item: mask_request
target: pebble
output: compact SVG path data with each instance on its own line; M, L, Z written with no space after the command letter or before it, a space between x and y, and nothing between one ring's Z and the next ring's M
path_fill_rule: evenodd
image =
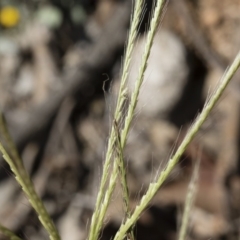
M184 46L180 39L172 33L161 28L157 33L155 37L144 78L143 85L141 90L137 107L137 111L141 111L141 115L149 117L166 116L171 110L181 97L184 88L187 80L189 70L188 68L186 56L186 51ZM130 93L133 92L135 82L138 76L138 70L140 66L146 41L146 37L144 34L137 42L133 51L132 64L131 63L128 82Z

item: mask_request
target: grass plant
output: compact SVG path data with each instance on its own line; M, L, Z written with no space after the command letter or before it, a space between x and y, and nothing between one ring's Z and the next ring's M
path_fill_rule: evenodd
M186 196L184 209L183 211L183 215L181 221L181 225L179 233L179 237L178 240L185 240L187 235L189 222L190 214L191 210L193 206L194 200L196 195L198 182L199 173L200 161L201 161L200 157L201 157L199 153L199 156L194 167L192 177L188 186L187 196Z
M121 110L123 106L127 94L126 87L126 82L128 74L130 64L131 56L137 35L137 29L139 25L141 17L141 13L143 8L143 0L136 0L135 2L131 25L129 35L125 56L125 60L123 66L123 72L121 80L121 85L119 91L119 97L117 103L115 114L114 118L115 118L118 123L121 117ZM108 147L104 164L102 176L96 202L95 210L92 217L90 228L89 239L96 239L99 229L97 226L97 222L99 218L100 212L100 208L103 202L104 190L105 189L109 174L109 169L111 165L111 161L114 150L114 147L116 139L116 132L113 125L110 135L108 143Z
M55 227L53 222L46 209L42 201L36 192L33 184L29 175L26 170L20 157L19 156L17 149L14 143L11 138L4 120L3 116L1 114L0 119L0 131L4 140L6 144L5 148L0 142L0 151L3 155L3 157L10 167L12 172L13 172L17 181L22 188L23 192L27 195L29 202L36 212L42 225L47 231L51 240L59 240L60 238L59 234ZM2 226L0 230L2 232L6 235L6 233L10 234L10 230L8 230ZM6 150L7 148L10 152L10 155ZM14 235L10 237L12 238L14 236Z
M11 240L23 240L17 236L11 231L5 227L1 225L0 226L0 230L1 234Z
M157 0L151 19L144 52L136 81L135 88L130 98L130 102L128 106L126 115L122 110L128 93L127 81L133 48L136 40L139 24L141 20L141 16L144 6L143 0L136 0L134 6L133 16L126 48L118 99L110 133L104 165L95 208L92 218L89 230L88 240L98 240L100 232L103 227L105 215L117 181L120 177L122 187L125 216L120 227L113 240L119 240L127 238L133 239L133 227L152 199L178 162L189 144L197 133L219 99L227 85L239 67L240 63L240 52L227 70L216 89L205 105L202 111L195 120L181 144L155 181L150 184L148 189L133 212L131 213L129 207L129 198L128 185L126 179L126 169L124 161L124 150L137 103L140 90L142 85L147 64L154 38L160 22L165 4L165 0ZM32 206L36 211L43 226L48 232L51 240L56 240L61 239L41 200L34 189L33 184L17 152L14 144L10 137L2 117L0 118L0 131L6 145L0 144L0 150L4 158L9 165L18 182L27 196ZM4 227L0 226L0 231L11 239L20 239ZM180 233L180 240L185 239L185 235ZM186 221L182 224L186 225Z

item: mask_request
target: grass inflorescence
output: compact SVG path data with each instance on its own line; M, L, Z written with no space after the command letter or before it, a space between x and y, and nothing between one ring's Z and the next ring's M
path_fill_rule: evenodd
M97 240L104 224L104 220L118 177L121 182L125 216L120 227L113 240L134 239L133 228L137 221L152 199L169 175L180 159L189 144L197 133L217 102L221 96L227 85L239 67L240 63L240 52L227 70L219 84L209 100L206 103L202 111L198 116L188 131L184 139L175 153L168 162L166 166L160 173L155 182L151 182L146 192L135 209L131 212L129 206L130 199L129 194L124 157L124 149L126 145L130 127L134 117L135 110L138 100L139 94L142 84L155 34L158 28L166 1L164 0L157 0L152 15L149 29L147 35L147 39L138 74L134 90L131 95L126 115L123 111L123 106L126 101L128 93L127 81L129 73L129 69L131 61L131 57L136 40L139 26L144 8L144 0L135 0L130 28L123 65L121 81L115 112L112 123L105 160L94 212L92 218L89 230L88 240ZM35 191L34 186L25 168L7 129L2 116L0 117L0 132L6 144L0 144L0 150L4 158L9 165L18 182L27 196L32 206L36 211L43 226L48 232L51 240L56 240L60 239L58 232L44 206L41 200ZM11 239L20 240L11 231L0 225L0 231ZM186 229L183 228L180 238L182 240L185 238ZM187 214L183 226L187 226Z

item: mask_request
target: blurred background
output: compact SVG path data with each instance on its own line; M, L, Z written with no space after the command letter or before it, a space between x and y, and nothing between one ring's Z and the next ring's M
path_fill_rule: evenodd
M63 239L76 240L86 239L90 220L94 207L107 145L107 139L116 101L121 69L131 13L131 0L0 0L0 106L28 171L31 175L37 190L58 228ZM183 138L188 128L201 110L226 69L240 49L240 0L182 0L169 0L165 12L155 39L128 144L124 155L127 165L131 202L133 208L146 191L149 183L154 180ZM190 215L188 239L240 239L239 119L240 76L237 74L225 93L165 184L154 198L151 205L144 213L135 227L136 239L167 240L177 239L187 189L197 158L201 158L195 203ZM0 158L0 222L24 239L39 240L48 238L39 221L16 182L6 163ZM139 28L139 36L133 53L129 79L129 92L132 91L141 59L145 39L145 34L154 2L146 0L145 13ZM122 197L119 189L117 189L107 215L106 226L101 235L102 240L112 239L122 220Z

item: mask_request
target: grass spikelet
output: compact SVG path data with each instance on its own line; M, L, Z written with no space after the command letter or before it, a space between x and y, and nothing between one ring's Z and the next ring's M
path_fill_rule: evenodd
M182 219L181 225L179 233L179 240L185 240L186 238L188 227L190 212L192 208L193 204L197 189L197 184L199 173L200 160L200 156L199 155L196 163L194 166L192 177L189 184L186 198L185 203Z
M17 164L13 161L1 143L0 144L0 151L3 155L3 157L9 165L11 169L11 170L14 174L17 181L19 183L27 197L30 203L37 213L40 221L43 226L47 231L51 240L57 240L61 239L48 213L43 203L39 197L38 196L35 190L32 182L22 163L20 162Z
M135 88L131 98L130 103L125 121L124 127L121 133L121 151L123 151L126 143L127 137L131 123L133 118L134 112L137 102L138 97L143 80L145 71L147 66L147 62L149 57L151 48L155 34L161 18L161 13L164 6L165 1L163 0L158 1L151 21L150 28L147 36L147 40L144 52L142 59L142 63L139 70L138 78L136 82ZM117 177L118 169L118 164L119 160L115 159L114 164L113 170L110 178L109 185L104 198L102 204L98 205L99 201L99 196L103 195L103 188L102 187L102 181L100 187L100 192L98 196L97 202L96 209L93 215L92 220L90 231L89 240L97 239L98 233L103 223L103 220L111 197L115 186ZM123 77L121 80L121 84L118 98L118 102L116 108L114 121L118 121L120 117L117 117L122 115L121 110L121 102L124 102L126 93L124 76L126 76L129 64L124 64L123 73ZM116 140L116 136L113 123L110 138L108 144L108 149L106 157L106 160L104 165L104 170L110 168L105 166L110 166L110 160L112 155L114 144ZM134 17L138 15L140 16L139 12L135 6L134 13ZM140 8L141 6L140 2L136 1L136 5L137 7L138 3ZM94 233L93 226L97 225L95 233ZM107 176L107 172L103 171L103 175ZM132 52L132 48L127 47L127 52L130 48ZM105 178L107 179L107 177L102 176L102 179ZM125 58L125 61L128 61L128 58ZM140 18L136 21L140 22ZM99 223L96 224L97 220ZM130 33L131 37L131 35L131 28ZM128 53L125 54L128 56ZM95 237L92 236L95 234ZM126 70L124 69L126 66ZM127 43L130 44L130 42ZM129 57L130 60L130 54Z
M123 224L121 226L119 230L115 236L114 240L120 240L125 237L127 232L132 225L135 224L138 219L158 190L164 181L166 180L170 173L176 165L189 144L192 140L206 119L217 102L228 84L239 67L240 63L240 51L231 65L227 70L215 92L209 100L207 104L202 111L190 129L179 147L174 155L169 161L165 169L161 173L156 183L151 183L146 193L142 198L139 205L135 209L133 213L129 219Z
M128 110L127 115L125 119L124 127L118 139L119 139L120 143L118 145L120 149L121 146L121 152L122 152L126 144L127 138L128 132L129 134L130 125L133 119L134 113L134 111L136 107L137 101L142 83L144 78L144 73L146 69L149 56L150 56L150 52L155 34L161 18L161 14L164 6L165 1L163 0L162 1L158 1L155 10L150 24L150 28L148 32L146 44L144 52L142 59L142 63L140 67L138 77L136 81L135 88L131 98L130 103ZM127 216L127 218L130 218L130 213L127 205L129 205L129 197L127 185L126 178L125 176L121 176L123 189L124 199ZM111 179L115 177L116 173L115 174L116 169L115 165L118 163L122 164L123 166L120 166L121 172L122 170L122 175L126 175L124 168L124 167L123 159L115 159L114 164L113 172L110 181L111 183ZM130 228L130 234L133 238L133 232ZM119 156L117 157L119 158L123 155ZM111 187L109 183L110 188L112 188L112 185Z
M134 90L132 94L129 107L125 121L124 128L121 133L122 147L124 148L125 145L127 140L127 136L129 132L130 126L133 119L134 113L136 107L139 94L143 82L144 76L144 74L147 67L148 60L153 42L155 34L159 25L162 15L162 11L164 7L166 1L164 0L158 0L151 20L150 27L149 31L148 31L146 43L141 63L139 70L138 76L136 81Z
M11 156L12 159L18 168L21 167L22 163L22 161L20 157L16 146L8 130L6 122L3 114L0 111L0 132L6 144L6 147L5 147Z
M126 80L128 76L129 67L131 59L131 55L133 50L133 45L136 39L137 33L137 29L141 18L141 14L143 6L143 0L136 0L134 9L133 13L132 22L130 29L128 41L125 55L125 59L123 67L123 72L121 80L121 84L114 118L118 121L122 115L121 110L126 97ZM104 194L104 189L108 178L109 168L111 164L111 160L114 150L114 146L116 139L115 130L113 125L112 127L108 143L108 147L104 164L103 169L102 178L101 180L97 198L95 210L92 217L90 228L89 236L89 240L97 239L96 228L100 212L100 207L103 200Z
M123 150L121 146L121 138L118 125L116 121L114 121L114 124L117 137L116 144L117 142L116 147L117 155L116 157L118 161L118 167L120 178L122 188L123 196L123 202L125 215L125 219L123 221L125 222L127 218L128 218L131 216L129 203L130 202L129 191L127 181L127 175L124 161L123 154ZM134 240L134 235L133 228L129 231L128 235L128 239Z
M0 224L0 232L6 237L11 240L23 240L20 238L12 232L12 231L5 227Z

